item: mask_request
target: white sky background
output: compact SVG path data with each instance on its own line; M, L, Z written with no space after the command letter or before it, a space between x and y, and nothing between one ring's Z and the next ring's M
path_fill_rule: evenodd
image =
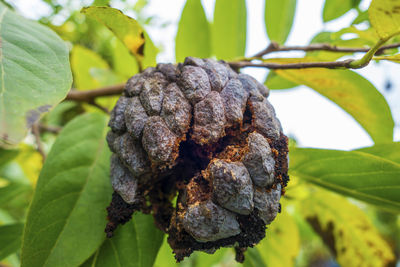
M270 100L275 108L284 130L287 135L295 137L299 146L339 149L351 149L373 145L372 140L356 121L334 103L305 86L301 86L295 89L282 91L271 91ZM297 0L297 7L292 31L287 42L288 45L307 45L313 36L323 30L336 31L349 25L356 16L355 10L324 26L322 22L322 16L323 0ZM159 62L174 62L174 41L181 12L186 0L150 0L150 5L143 11L149 16L156 15L160 20L170 22L169 26L163 29L153 28L146 28L156 45L162 44L163 50L158 57ZM369 79L386 98L389 103L396 124L395 133L395 141L400 140L400 64L382 62L378 65L374 63L357 72ZM265 33L264 18L264 0L247 0L247 42L246 55L252 55L266 47L269 42ZM38 0L15 0L15 4L24 16L35 19L39 16L48 12L45 4ZM257 78L260 82L264 81L267 71L253 68L244 71ZM214 5L216 0L202 0L207 16L211 21ZM383 89L388 79L392 82L392 89L387 92ZM291 53L280 53L279 56L291 57L302 55ZM362 4L365 10L369 6L370 0L363 0ZM64 1L80 5L85 2L91 1ZM112 6L118 8L117 4Z

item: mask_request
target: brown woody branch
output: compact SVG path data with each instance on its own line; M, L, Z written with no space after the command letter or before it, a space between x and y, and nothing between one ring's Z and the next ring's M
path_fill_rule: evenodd
M110 96L122 94L125 84L116 84L118 85L114 85L100 88L92 90L82 91L75 90L71 90L68 94L65 100L69 100L81 102L86 102L90 103L94 101L97 97Z
M40 132L47 132L55 134L58 134L61 130L62 128L61 127L48 125L43 124L39 123L39 128Z
M351 66L351 63L355 61L351 59L341 61L325 62L305 62L284 64L263 62L259 63L252 62L251 60L263 58L263 56L273 52L296 51L320 51L343 52L348 52L352 53L359 52L366 52L370 51L370 48L357 48L339 47L327 44L311 44L307 46L281 46L273 41L267 48L254 55L253 57L239 61L227 62L232 68L237 69L245 67L255 67L273 69L292 69L315 68L356 68ZM109 112L105 108L99 105L94 101L99 97L119 95L123 92L124 84L116 84L118 85L109 86L91 90L84 91L72 90L69 92L65 100L69 100L88 103L97 107L106 112ZM393 44L385 45L380 47L375 54L382 54L387 49L396 48L400 47L400 43L395 43Z
M282 46L275 42L272 42L268 47L261 51L255 54L252 58L260 58L270 53L277 52L298 51L302 51L306 52L311 51L325 51L336 52L349 53L364 52L368 52L371 48L361 48L339 47L334 45L326 44L312 44L305 46ZM387 45L381 47L377 50L376 55L382 54L385 50L400 47L400 42Z
M83 91L75 90L74 89L70 90L65 99L66 100L68 100L80 102L85 102L98 108L104 112L109 113L108 109L95 102L96 98L100 97L109 96L120 95L123 91L125 84L118 84L116 85L108 86L92 90Z
M350 63L354 61L350 58L349 60L329 62L313 62L291 63L286 64L272 63L256 63L249 61L228 62L230 66L236 69L246 67L256 67L272 69L293 69L316 68L351 68Z
M32 132L34 136L36 145L37 146L37 150L42 157L43 162L44 162L46 158L46 154L43 148L43 146L40 137L40 128L38 123L37 122L32 125Z

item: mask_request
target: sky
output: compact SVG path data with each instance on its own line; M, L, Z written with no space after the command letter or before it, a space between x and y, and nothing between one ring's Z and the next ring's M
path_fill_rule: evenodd
M269 100L275 108L277 115L280 120L286 135L295 138L299 146L307 147L348 150L374 145L371 138L354 119L332 102L311 89L304 86L300 86L295 89L287 90L277 90L271 91ZM293 27L286 45L307 45L314 35L324 30L335 31L347 26L356 16L356 11L352 11L344 16L325 25L322 22L322 16L323 0L297 0L297 5ZM150 5L143 11L147 16L156 15L161 21L168 22L168 26L162 29L152 27L146 28L154 42L162 45L162 50L158 57L158 62L174 62L174 41L181 12L186 0L150 0ZM399 77L400 71L400 65L388 62L382 62L378 64L373 63L357 72L367 78L384 95L390 106L396 124L394 137L395 141L400 141L400 81ZM251 55L265 48L269 42L267 38L264 23L264 0L247 0L247 36L246 55ZM35 19L48 11L48 7L39 0L14 0L19 12L26 17ZM245 68L245 72L257 78L260 82L264 82L268 70L250 68ZM202 0L207 17L211 22L215 0ZM302 53L280 53L279 56L286 57L302 56ZM90 3L91 1L71 1L65 0L66 4L80 5L84 2ZM392 89L388 91L383 90L388 80L392 82ZM371 0L362 0L362 8L367 9ZM118 8L117 0L113 6ZM359 53L356 57L362 57ZM59 17L61 23L63 18Z

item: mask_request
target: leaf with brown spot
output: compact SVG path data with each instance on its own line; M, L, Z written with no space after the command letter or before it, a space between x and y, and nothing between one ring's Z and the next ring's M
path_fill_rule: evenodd
M84 8L80 11L87 16L95 19L106 26L110 30L118 37L135 57L139 64L144 68L155 65L155 58L158 51L147 34L139 23L134 19L122 13L120 10L109 7L103 7L93 6L91 7Z
M387 39L391 37L400 33L400 2L396 0L397 1L387 0L373 0L369 8L369 14L370 22L377 32L381 39Z
M366 214L359 208L344 198L326 191L319 190L312 193L312 198L308 198L299 203L298 207L304 217L321 237L324 242L335 256L338 263L342 266L369 266L373 267L382 266L387 266L395 260L392 250L388 243L383 239L370 221Z

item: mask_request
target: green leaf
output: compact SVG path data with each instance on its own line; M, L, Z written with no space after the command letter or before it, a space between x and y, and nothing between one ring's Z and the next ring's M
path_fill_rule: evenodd
M275 71L271 70L268 74L266 80L264 84L270 89L273 90L290 89L295 87L299 85L295 83L284 78L276 73Z
M386 60L391 61L396 63L400 63L400 54L395 54L397 55L387 56L378 56L372 58L375 60Z
M160 247L162 243L163 237L163 233L155 227L153 220L151 216L139 213L134 216L133 223L137 233L137 239L139 246L139 266L153 266L156 256Z
M19 151L20 150L15 149L9 150L0 148L0 167L13 159L18 155Z
M257 249L258 249L263 259L267 266L281 267L287 267L294 266L294 260L300 251L300 240L298 227L294 219L287 212L283 212L278 215L276 219L268 228L266 232L266 237L257 245Z
M368 147L357 150L358 151L367 153L372 154L376 156L390 160L396 163L400 164L400 152L399 154L400 148L400 142L394 142L392 143L375 145L375 146Z
M370 29L364 30L360 30L354 27L349 27L341 30L337 32L321 32L314 36L310 43L315 44L328 43L334 46L347 47L351 48L351 47L355 48L369 46L373 46L379 39L375 31ZM354 54L350 52L342 52L320 51L308 51L306 56L311 56L325 60L329 60L333 61L338 59L346 55ZM354 38L348 39L343 39L343 34L351 33L355 35Z
M118 74L123 76L126 80L138 72L138 67L137 63L135 59L129 52L129 51L124 45L118 38L114 37L111 41L110 43L112 51L112 60L113 70Z
M387 39L391 37L400 33L400 5L398 1L392 0L372 0L371 4L369 8L369 16L371 24L375 29L378 35L383 39Z
M272 41L278 42L280 44L284 44L290 32L293 23L296 6L296 0L283 0L279 1L273 0L265 0L265 24L267 32L268 38Z
M388 160L374 155L357 151L346 151L317 149L299 148L292 148L290 152L290 171L292 175L299 177L317 185L339 193L348 196L364 201L395 212L400 212L400 186L398 180L400 173L400 164Z
M105 238L104 229L106 222L106 212L105 207L110 203L112 191L109 180L109 161L110 153L105 141L107 117L97 112L77 117L64 127L49 153L37 183L36 191L28 215L23 240L21 261L23 266L76 266L82 263L97 250Z
M325 2L323 12L323 21L326 22L330 21L339 17L343 15L348 12L351 8L353 8L354 1L352 0L325 0Z
M9 224L15 223L17 221L13 218L14 217L10 215L6 210L0 209L0 225Z
M83 8L81 12L87 16L95 19L103 24L115 34L124 44L135 57L140 65L144 68L155 65L157 50L148 35L136 20L123 14L120 10L108 7L96 7L92 6L92 7Z
M355 205L343 198L325 191L318 190L313 192L311 197L304 200L298 205L300 212L322 238L324 242L330 249L337 261L342 266L391 266L388 264L395 260L393 253L389 245L379 234L364 212Z
M6 257L18 251L21 245L21 239L24 225L22 223L18 223L16 224L4 225L0 226L0 261Z
M19 196L19 195L23 194L32 190L32 187L28 185L24 184L16 183L11 183L4 187L0 187L0 207L2 207L6 204L7 204L12 200Z
M175 267L179 266L174 257L173 252L169 245L167 241L167 237L166 235L157 255L154 265L154 267ZM184 261L184 263L187 259L187 257Z
M72 82L71 71L70 71L67 46L52 30L38 23L28 20L17 15L0 3L0 38L1 42L0 51L0 146L11 146L20 142L25 136L28 130L40 117L63 99L69 90Z
M335 70L319 68L309 69L276 70L277 74L290 81L308 86L334 102L351 115L368 133L374 141L376 143L392 142L394 124L390 109L385 99L381 94L369 81L358 74L350 70ZM285 63L306 62L311 62L316 60L304 58L302 59L268 59L267 62Z
M258 249L256 248L248 248L246 252L245 259L244 263L243 264L244 267L265 267L267 266L264 262L262 258Z
M74 76L75 87L79 90L86 90L123 83L126 81L126 78L116 74L109 68L108 63L93 51L79 45L75 45L71 52L71 65ZM97 99L97 103L106 108L111 109L115 104L117 100L115 96L114 98L108 97L105 97ZM86 104L86 110L94 110L98 111L98 109ZM129 53L128 56L132 57ZM138 65L133 65L134 67Z
M246 44L246 30L247 22L246 5L245 0L219 0L215 2L214 16L214 20L211 31L212 33L213 54L215 54L218 59L228 60L244 56Z
M153 219L151 215L146 215L139 213L134 215L131 221L117 229L115 235L111 238L106 240L97 252L89 260L84 266L101 267L118 266L122 266L126 267L130 266L135 267L149 267L153 266L156 257L163 240L163 233L155 227Z
M98 87L105 86L97 79L95 79L94 74L95 70L108 70L109 68L107 62L100 57L97 53L84 47L79 45L75 45L71 52L71 68L73 73L74 81L74 85L76 89L83 90L93 89Z
M180 19L175 44L175 53L177 62L183 62L186 56L190 56L202 58L210 57L211 53L211 40L209 25L200 0L187 0Z
M368 10L364 10L366 11L359 11L358 16L353 20L352 25L359 24L364 22L368 22L369 24L369 19Z

